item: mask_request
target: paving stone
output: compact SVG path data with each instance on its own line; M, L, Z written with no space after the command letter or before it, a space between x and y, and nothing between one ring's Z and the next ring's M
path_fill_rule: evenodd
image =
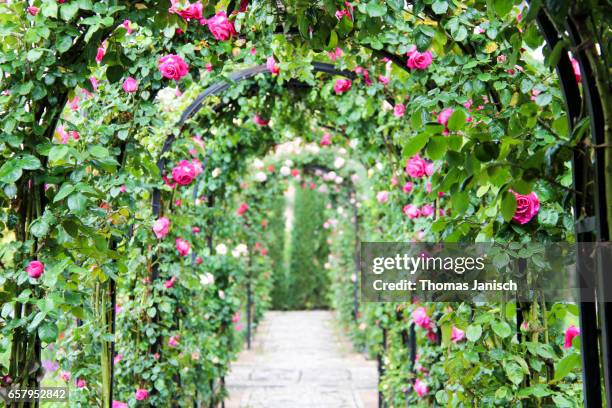
M354 352L338 325L332 312L326 311L296 311L292 312L268 312L259 327L251 350L244 350L232 365L230 374L225 378L230 396L226 408L374 408L376 401L377 374L375 361L369 361L361 354Z

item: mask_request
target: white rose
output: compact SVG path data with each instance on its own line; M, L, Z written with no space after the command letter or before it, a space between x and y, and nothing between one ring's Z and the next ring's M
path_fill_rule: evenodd
M351 181L355 184L359 181L359 176L357 174L353 174L351 177Z
M342 184L343 180L343 178L341 177L336 177L335 182L337 184Z
M255 159L253 163L254 168L258 170L260 170L264 168L264 164L262 160L258 159Z
M290 167L284 166L283 165L280 169L280 174L283 176L289 176L291 172Z
M200 281L203 286L207 286L210 285L214 283L214 276L210 273L207 272L207 273L199 275Z
M220 175L221 175L222 170L221 169L217 167L218 168L213 169L212 173L212 177L215 178L216 178Z
M319 192L323 193L327 193L328 191L328 189L326 185L324 184L322 184L318 189Z
M226 255L228 250L225 244L221 243L217 245L216 245L215 249L218 254L222 255Z
M258 172L257 174L256 172L255 179L259 182L265 182L267 179L267 175L263 172Z
M341 168L345 165L345 161L344 158L340 157L337 157L334 162L334 166L336 169L340 169Z
M351 139L349 143L349 146L353 149L355 149L359 144L359 139Z
M291 160L287 160L284 162L285 166L286 166L290 168L293 167L293 163L294 164Z

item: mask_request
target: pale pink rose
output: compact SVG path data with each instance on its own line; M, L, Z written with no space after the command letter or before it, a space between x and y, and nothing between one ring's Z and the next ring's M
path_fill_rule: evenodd
M502 64L506 62L507 60L507 56L505 54L501 54L497 56L496 60L498 64Z
M407 182L406 182L402 188L404 192L409 193L413 190L414 186L415 185L411 182L409 181Z
M77 95L75 95L72 99L68 100L68 104L71 110L75 111L79 109L79 107L80 97Z
M71 377L71 376L70 372L64 371L63 370L60 374L60 378L64 381L66 382L70 381Z
M179 344L179 336L171 336L168 341L168 346L173 348L178 346Z
M239 332L242 330L242 325L238 324L239 325L235 325L235 329L238 333Z
M453 343L457 343L463 341L465 338L465 332L455 326L452 327L451 336L451 340Z
M127 93L133 93L137 91L138 89L138 83L133 77L129 77L123 82L122 86L123 90Z
M381 83L385 86L387 86L390 80L388 77L381 75L379 75L378 80Z
M393 187L397 186L399 182L398 178L395 176L392 177L390 182Z
M112 404L112 408L128 408L129 406L127 403L115 400L113 400Z
M195 173L196 177L203 173L203 167L202 163L197 159L195 158L191 160L191 163L195 171Z
M331 145L331 135L328 133L324 133L321 139L320 144L322 146L327 146Z
M564 337L564 348L567 349L572 347L572 343L573 339L579 335L580 335L580 330L577 326L571 325L566 329Z
M39 8L34 6L30 6L26 9L29 14L33 16L36 16L39 10Z
M244 215L249 208L249 206L248 204L243 202L243 203L240 204L238 209L237 209L236 213L240 216Z
M381 191L377 193L377 201L382 204L386 203L387 202L389 197L389 193L386 191Z
M106 53L106 46L107 48L106 42L103 42L99 48L97 50L95 61L99 64L101 63Z
M135 397L137 401L142 401L147 399L149 395L149 394L148 390L142 389L138 388L135 393Z
M210 31L214 38L220 41L224 41L229 40L232 36L236 35L235 28L233 22L229 21L227 16L225 12L219 12L214 16L206 21L206 25L207 24Z
M117 354L114 358L113 362L114 364L115 365L122 361L122 354Z
M45 265L41 262L37 260L32 260L34 261L30 261L25 270L31 278L38 279L42 276L45 270Z
M181 160L172 170L172 179L180 185L189 185L194 179L197 175L196 170L192 162L185 160Z
M127 19L122 23L122 25L126 30L128 35L132 33L133 31L132 27L131 26L131 21Z
M273 75L278 75L280 72L280 68L277 64L273 56L269 57L268 57L266 62L266 66L269 72Z
M175 246L178 252L181 256L186 256L188 255L190 250L190 246L189 242L186 241L179 237L180 238L177 238L175 242Z
M125 193L127 190L125 185L121 185L119 190L121 193Z
M344 78L342 79L337 79L334 86L334 90L336 94L341 94L346 92L351 88L352 82L350 79Z
M205 148L205 144L203 140L202 140L200 136L193 136L192 139L199 147L203 149Z
M581 81L581 74L579 62L574 58L572 58L571 61L571 63L573 70L575 76L576 82L580 83Z
M522 225L528 223L539 212L540 204L537 195L533 192L527 195L523 195L513 192L516 198L517 206L515 213L512 219Z
M445 108L438 114L437 118L437 122L447 128L449 120L454 111L452 108Z
M468 101L463 104L463 105L466 109L471 110L471 107L473 103L473 101L474 100L470 99Z
M429 217L430 216L434 213L434 209L432 205L428 204L427 204L421 207L421 215L425 217Z
M159 59L158 64L159 71L161 72L162 76L169 79L173 79L177 81L188 73L189 68L187 64L180 56L173 54L169 54Z
M334 51L328 52L328 57L333 61L335 61L343 55L343 52L341 48L336 48Z
M152 229L157 238L160 239L164 238L168 233L169 232L170 220L165 217L161 217L155 221L153 225Z
M424 328L425 329L430 329L431 325L431 322L429 317L424 307L417 307L412 313L412 318L414 323L420 327Z
M398 117L399 118L404 116L406 108L405 108L404 104L398 103L400 104L396 104L394 108L394 116Z
M427 69L429 65L433 62L433 57L430 51L426 51L422 53L416 50L414 45L408 53L408 58L407 65L410 69L415 70L413 69L423 70Z
M241 317L240 313L238 312L236 312L232 317L232 323L234 323L234 324L239 322Z
M473 33L476 35L482 34L486 32L485 31L482 27L478 26L477 26L473 29Z
M428 388L427 384L419 379L416 379L415 383L413 385L414 390L417 395L422 398L423 397L429 392L429 388Z
M414 178L420 178L424 177L427 173L426 172L428 163L417 154L413 156L409 159L407 161L405 170L408 175Z
M91 84L94 92L97 91L98 87L98 83L97 79L93 76L89 78Z
M269 124L269 120L266 120L260 117L259 115L255 114L253 117L253 122L259 126L266 126Z
M421 213L418 207L412 204L408 204L403 207L403 212L411 219L415 219L419 217L420 217Z

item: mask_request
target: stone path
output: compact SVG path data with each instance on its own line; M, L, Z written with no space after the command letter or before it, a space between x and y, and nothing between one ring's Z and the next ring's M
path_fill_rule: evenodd
M243 351L232 365L230 374L226 380L230 396L224 407L229 408L375 408L377 400L377 378L376 363L365 359L361 354L355 353L339 327L332 311L293 311L289 312L268 312L263 322L259 325L252 349Z

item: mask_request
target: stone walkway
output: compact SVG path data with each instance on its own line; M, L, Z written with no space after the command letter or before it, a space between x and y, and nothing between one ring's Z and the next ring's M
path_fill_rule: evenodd
M377 400L377 378L376 363L365 359L361 354L355 353L341 331L332 312L324 311L294 311L290 312L268 312L264 320L258 327L252 350L244 350L232 365L230 374L226 380L230 396L224 407L229 408L375 408Z

